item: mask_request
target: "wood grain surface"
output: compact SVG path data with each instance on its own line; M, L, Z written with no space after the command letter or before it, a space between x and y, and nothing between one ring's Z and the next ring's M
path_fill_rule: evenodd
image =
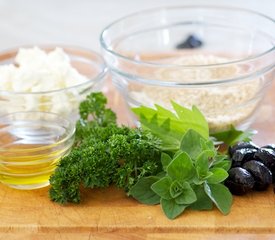
M0 239L6 240L13 239L50 239L54 240L87 239L115 239L119 240L130 239L150 239L157 240L190 239L200 240L205 239L215 240L242 239L275 239L275 195L271 186L268 192L256 192L240 197L235 196L231 212L228 216L223 216L218 210L208 211L194 211L188 210L175 220L168 220L162 212L160 206L148 206L140 204L133 199L126 197L124 192L113 187L107 189L93 190L82 190L82 196L83 202L78 205L71 205L61 206L50 201L48 197L48 187L43 189L28 191L15 190L0 184ZM267 120L263 120L264 115L260 115L254 125L259 131L255 140L259 143L270 141L275 142L274 115L270 115ZM263 105L264 113L269 114L275 107L274 83ZM122 103L115 93L108 93L112 98L112 106L119 106L118 111L122 111Z

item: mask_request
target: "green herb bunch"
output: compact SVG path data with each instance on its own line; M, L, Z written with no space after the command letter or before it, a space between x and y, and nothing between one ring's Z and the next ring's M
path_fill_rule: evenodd
M229 145L241 140L249 140L251 133L237 130L233 127L227 131L217 133L210 135L207 121L202 114L195 106L191 109L183 107L174 102L170 102L174 110L169 110L157 105L153 108L142 106L132 109L139 119L142 128L131 128L124 126L117 126L116 121L116 114L106 107L107 100L102 93L92 93L79 105L80 119L76 125L76 138L74 146L70 154L62 158L56 170L50 179L51 187L49 193L52 200L61 203L73 202L78 203L81 197L80 190L81 186L88 188L98 188L107 187L112 184L124 189L126 193L144 204L160 204L167 217L173 219L178 216L187 208L201 210L212 209L214 205L224 214L228 214L232 203L232 195L223 183L227 177L231 162L215 148L213 141L222 141Z
M167 153L162 153L161 159L163 170L164 171L155 176L145 177L139 180L135 186L130 190L130 195L142 203L147 204L156 204L160 203L164 212L169 219L173 219L179 215L187 208L202 210L208 210L213 208L213 202L223 214L228 214L232 203L232 195L226 187L221 183L228 177L227 171L229 170L231 163L225 156L218 153L214 146L212 141L204 138L194 130L191 129L186 132L181 141L180 150L171 157Z
M158 173L161 167L160 158L160 140L148 131L144 131L140 129L135 129L123 126L121 127L116 124L116 116L112 111L105 106L107 101L102 93L93 93L86 98L80 105L80 115L81 117L76 126L76 136L75 145L70 154L62 158L50 180L51 187L49 191L50 198L54 201L61 203L73 202L77 203L80 202L80 190L81 186L88 188L108 187L110 184L114 184L128 192L131 188L141 177L148 176ZM91 121L88 117L92 117Z

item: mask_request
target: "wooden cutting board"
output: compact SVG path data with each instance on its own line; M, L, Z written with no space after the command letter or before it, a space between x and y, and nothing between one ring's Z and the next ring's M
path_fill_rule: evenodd
M78 205L71 205L61 206L50 201L48 197L48 188L28 191L15 190L0 184L0 240L19 239L39 239L65 240L76 239L96 239L100 240L107 239L146 239L161 240L184 239L209 239L213 240L228 239L275 239L275 195L271 186L268 192L254 192L248 195L240 197L235 196L231 212L228 216L223 216L218 210L208 211L194 211L188 210L175 220L168 220L162 212L160 206L148 206L140 204L133 199L126 197L124 192L113 187L99 190L83 190L82 195L83 202ZM270 113L275 104L275 85L274 83L265 101L254 127L260 130L255 140L260 145L271 141L275 142L275 129L272 120L275 116ZM117 93L107 92L113 98L112 106L119 106L116 110L121 113L119 121L125 121L125 110Z

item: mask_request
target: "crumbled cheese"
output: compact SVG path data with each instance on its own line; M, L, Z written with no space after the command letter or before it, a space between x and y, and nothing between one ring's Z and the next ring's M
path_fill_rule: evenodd
M14 64L0 65L0 91L6 91L14 93L24 93L22 94L16 94L5 101L0 101L1 112L28 111L46 111L64 114L69 114L73 109L77 109L81 94L80 90L72 89L65 91L59 91L48 93L50 91L60 90L78 85L90 81L86 76L80 74L76 69L72 67L69 56L65 53L63 49L59 48L49 52L48 53L37 47L31 48L20 48L14 60ZM36 93L34 94L27 94L29 93Z
M172 100L182 105L191 108L194 104L202 111L208 121L211 132L212 131L224 130L230 127L231 124L236 125L242 124L254 111L259 100L255 98L259 90L260 86L260 79L255 79L253 82L245 81L238 83L234 82L224 83L220 85L214 85L191 87L174 87L130 84L127 88L132 99L137 100L138 102L148 106L152 106L156 103L161 105L167 108L171 108L170 100ZM195 68L170 69L158 70L154 73L157 79L163 81L169 81L185 83L186 82L202 82L235 78L244 70L232 64L221 67ZM188 66L201 65L207 65L228 62L228 59L210 55L193 55L185 57L179 57L172 61L173 64Z
M43 92L62 89L80 84L88 81L87 77L80 74L71 66L69 56L61 48L57 48L51 52L47 53L37 47L24 49L19 49L18 53L15 58L15 65L4 65L0 66L0 89L8 91L29 93L38 92Z

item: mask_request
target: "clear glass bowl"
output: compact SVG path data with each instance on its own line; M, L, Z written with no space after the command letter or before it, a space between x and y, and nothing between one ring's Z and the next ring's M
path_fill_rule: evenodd
M211 132L227 129L232 124L242 129L247 128L253 120L255 111L263 98L269 85L274 78L275 56L275 23L273 19L252 11L234 8L188 6L190 7L180 7L160 8L136 13L116 21L104 29L101 35L101 43L103 56L112 73L112 78L115 85L121 92L130 107L135 107L141 105L152 106L156 104L169 108L171 100L187 107L195 105L202 111L208 120ZM178 45L192 34L204 42L202 47L190 49L178 49Z
M52 113L40 112L19 112L0 116L0 182L13 188L22 189L34 189L43 187L49 185L49 179L61 157L69 153L74 141L75 126L73 122Z
M80 102L85 99L86 95L92 91L96 91L100 89L106 77L107 72L107 68L101 56L94 52L89 50L79 48L60 46L69 57L72 66L82 75L87 76L88 81L78 85L51 91L35 92L15 92L3 91L0 86L0 116L8 113L26 111L39 111L56 113L64 117L76 120L78 117L78 107ZM0 52L0 65L14 63L14 58L18 51L19 48ZM55 49L55 46L38 46L42 49L47 52Z

